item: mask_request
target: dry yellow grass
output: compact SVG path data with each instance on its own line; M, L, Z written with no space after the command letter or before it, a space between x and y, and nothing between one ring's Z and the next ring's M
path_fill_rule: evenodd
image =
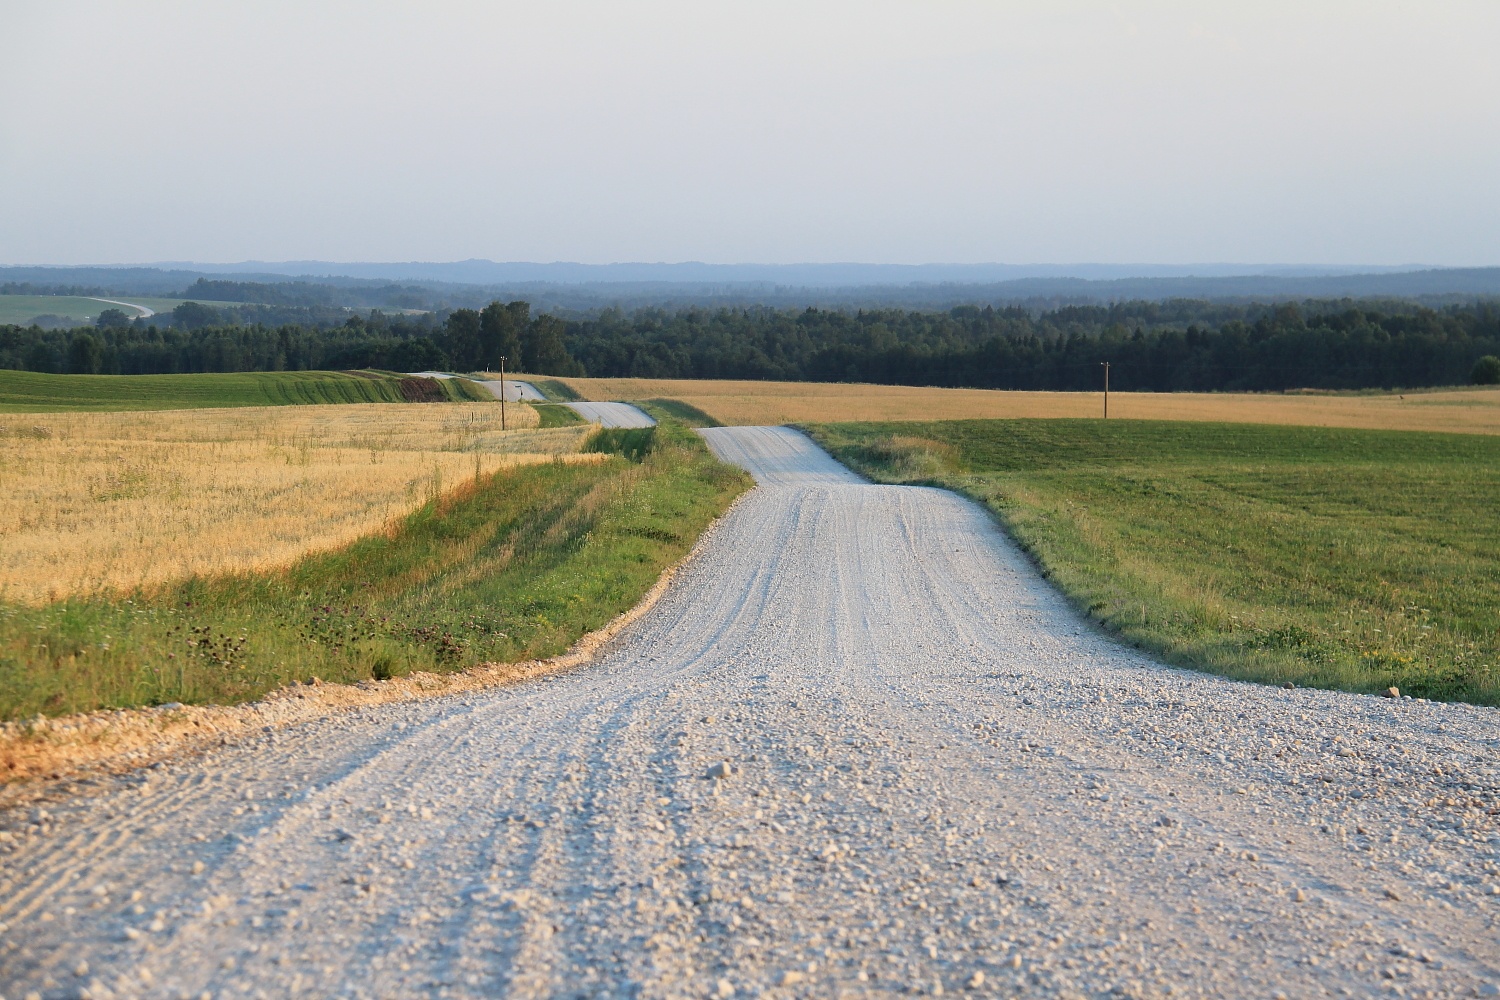
M1031 392L826 383L567 378L559 379L588 400L677 399L700 409L726 425L769 425L802 422L941 420L974 418L1091 417L1101 415L1101 393ZM1110 399L1110 418L1210 421L1500 434L1500 389L1483 388L1382 395L1163 393L1112 393Z
M306 553L335 547L382 527L467 477L509 466L550 460L595 461L601 456L574 454L588 427L536 429L537 415L530 407L510 407L510 426L530 425L501 433L497 406L481 404L306 406L85 414L63 413L0 415L0 600L34 603L76 594L148 586L192 575L260 569L285 564Z

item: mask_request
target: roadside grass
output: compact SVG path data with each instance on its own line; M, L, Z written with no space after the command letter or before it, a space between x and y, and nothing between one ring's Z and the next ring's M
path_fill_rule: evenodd
M587 423L583 417L566 405L554 403L533 403L529 405L538 413L541 427L562 427L582 425Z
M594 432L584 444L583 452L619 454L632 461L640 462L654 450L656 442L656 427L644 428L601 428Z
M723 426L720 422L696 406L675 399L657 398L643 401L635 401L634 404L658 420L665 418L675 419L695 428Z
M311 678L347 682L553 655L632 606L750 482L743 472L717 462L690 429L665 424L652 435L652 447L635 462L615 454L584 464L549 462L480 476L425 504L388 531L368 535L334 552L310 556L281 571L193 578L119 597L78 597L40 606L0 605L0 719L164 703L227 703L252 699L279 685Z
M1035 392L840 383L571 377L554 380L587 400L670 399L691 407L726 425L777 425L791 423L1098 417L1102 410L1102 394L1085 392ZM1145 420L1202 421L1493 434L1500 434L1500 387L1373 393L1111 393L1110 418Z
M932 484L956 490L985 504L1073 602L1109 629L1177 664L1257 681L1372 692L1394 685L1412 696L1500 705L1500 440L1485 436L1227 424L1118 421L1112 419L836 424L808 428L838 458L878 482Z
M585 398L564 382L557 379L528 377L524 375L516 375L511 377L528 382L532 385L548 400L554 402L563 402L578 401Z
M111 411L419 401L494 402L493 397L475 383L454 379L441 380L413 378L373 371L357 372L311 371L251 373L210 373L150 375L61 375L0 369L0 412Z
M0 414L0 601L38 603L95 591L119 591L185 577L273 568L310 553L342 545L404 516L457 482L518 464L544 462L567 452L569 461L594 460L576 454L587 428L537 429L535 414L523 406L502 433L497 408L491 404L447 404L419 407L373 404L102 413Z

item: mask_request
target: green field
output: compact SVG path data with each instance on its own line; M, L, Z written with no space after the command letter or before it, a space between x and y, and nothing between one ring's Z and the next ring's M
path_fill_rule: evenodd
M1374 692L1396 684L1405 694L1500 705L1500 440L1483 436L1228 424L1079 420L978 420L928 423L828 424L809 429L835 456L878 482L930 483L954 489L986 504L1069 598L1108 628L1177 664L1260 681Z
M720 422L698 407L675 399L654 398L649 400L635 401L635 405L659 420L665 417L678 420L693 428L723 426Z
M59 316L75 320L80 325L91 324L104 309L118 308L132 319L138 314L133 310L81 296L0 295L0 325L25 325L36 316L47 315ZM150 296L108 295L103 298L140 305L160 313L169 312L186 300ZM204 301L202 304L220 308L231 308L245 303Z
M531 405L538 411L542 428L579 425L587 422L578 413L565 405L552 403L535 403Z
M415 512L397 532L367 537L338 552L308 557L282 572L183 582L152 593L64 601L41 607L0 605L0 719L144 704L232 702L253 698L290 681L314 677L341 682L553 655L635 604L668 566L686 554L704 528L750 483L743 473L715 461L697 436L679 424L654 429L601 436L595 447L624 447L636 460L617 454L598 464L546 464L520 467L478 480Z
M400 376L385 373L295 372L170 374L166 375L62 375L0 370L0 412L104 411L403 401ZM491 394L465 379L434 380L443 398L452 401L493 401Z
M567 384L555 379L530 377L523 375L513 375L512 377L523 381L527 381L537 389L548 401L561 402L577 401L583 398Z

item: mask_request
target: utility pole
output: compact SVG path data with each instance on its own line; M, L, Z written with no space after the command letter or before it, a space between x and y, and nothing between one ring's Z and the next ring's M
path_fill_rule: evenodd
M1107 420L1108 414L1109 380L1110 361L1101 362L1104 374L1103 418Z
M502 426L502 431L506 431L506 407L505 364L506 358L502 355L499 359L500 365L500 380L501 388L500 395Z

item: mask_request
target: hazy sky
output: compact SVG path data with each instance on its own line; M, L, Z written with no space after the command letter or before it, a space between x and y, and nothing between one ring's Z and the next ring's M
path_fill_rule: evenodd
M1122 3L892 2L559 2L87 2L0 0L0 264L274 259L433 260L1014 262L1243 262L1500 264L1500 2L1489 0Z

